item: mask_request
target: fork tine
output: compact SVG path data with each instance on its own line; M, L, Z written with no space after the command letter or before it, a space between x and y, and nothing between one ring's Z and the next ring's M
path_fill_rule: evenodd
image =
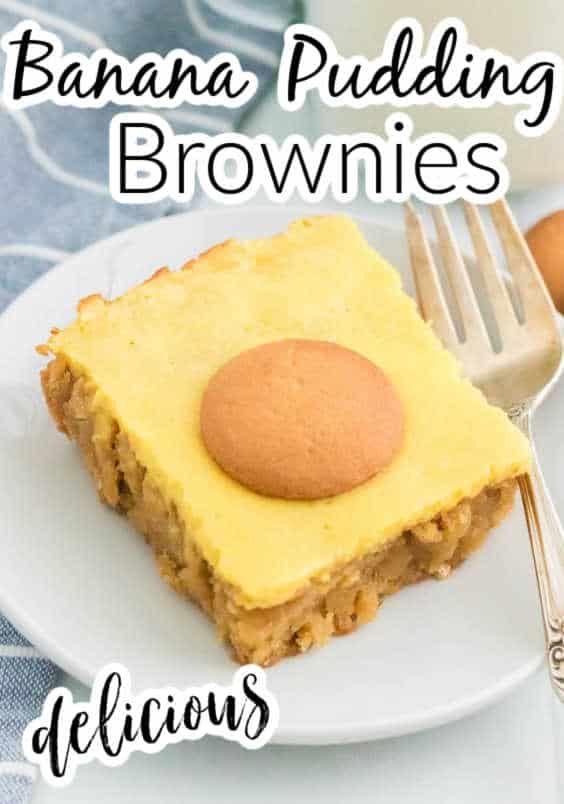
M433 206L432 212L443 262L454 297L464 332L464 341L472 341L474 349L479 344L490 347L489 337L470 281L464 261L457 244L445 209L441 206Z
M490 213L503 247L508 265L514 279L520 298L524 316L526 322L531 322L537 319L544 322L549 311L554 315L554 307L546 287L526 242L517 225L508 204L504 198L491 205Z
M465 200L463 204L466 221L473 242L477 262L483 278L488 297L494 313L501 339L513 337L519 327L519 323L505 284L502 278L494 255L490 248L485 230L480 214L476 207Z
M406 227L411 260L412 271L414 279L419 307L423 318L431 323L436 333L446 347L453 347L459 342L445 299L435 263L423 227L421 219L409 201L404 206Z

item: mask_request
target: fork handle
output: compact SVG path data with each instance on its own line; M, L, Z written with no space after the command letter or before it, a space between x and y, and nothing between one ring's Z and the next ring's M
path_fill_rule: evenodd
M519 478L519 482L533 556L546 638L549 670L551 681L558 698L564 703L564 531L543 477L537 457L531 428L532 410L531 406L523 406L509 412L510 419L526 436L530 442L532 453L532 465L530 473Z

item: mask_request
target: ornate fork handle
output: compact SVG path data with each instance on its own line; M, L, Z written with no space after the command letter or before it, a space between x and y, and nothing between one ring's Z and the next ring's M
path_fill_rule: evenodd
M532 407L527 404L509 411L510 418L528 438L533 452L533 460L531 474L521 477L519 482L530 538L546 636L550 677L557 696L564 704L564 531L547 488L537 458L531 430Z

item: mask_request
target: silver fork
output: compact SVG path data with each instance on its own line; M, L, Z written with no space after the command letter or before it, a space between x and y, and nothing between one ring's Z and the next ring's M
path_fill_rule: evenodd
M458 327L458 332L445 299L438 271L421 219L411 204L405 205L406 225L415 286L421 312L444 344L459 360L466 375L480 388L491 403L501 407L528 438L532 446L533 462L531 474L518 478L532 550L545 630L550 677L557 696L564 703L564 532L544 481L535 453L531 427L533 413L557 377L562 364L562 341L553 305L535 263L506 203L504 199L488 208L499 237L522 311L517 314L487 237L480 214L475 206L464 203L465 218L474 246L476 260L494 316L501 343L500 348L494 348L459 247L444 207L435 206L432 211L441 258L452 294Z

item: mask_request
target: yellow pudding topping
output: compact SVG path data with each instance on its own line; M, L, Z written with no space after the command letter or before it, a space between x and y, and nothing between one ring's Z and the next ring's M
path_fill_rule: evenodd
M492 485L525 472L530 459L527 441L500 410L488 404L482 394L461 376L460 367L418 315L414 302L402 292L398 273L370 248L354 223L342 215L298 220L283 234L263 240L223 243L187 264L181 272L163 272L110 303L93 296L81 303L76 322L49 338L48 350L64 359L94 390L98 425L102 439L108 418L115 418L154 483L175 506L204 557L218 575L234 587L243 606L270 607L292 598L313 578L326 576L335 567L382 545L402 532ZM287 338L329 341L353 350L381 368L397 392L404 412L403 442L390 464L368 481L347 492L321 500L286 500L258 495L226 474L207 452L200 434L200 410L203 394L212 376L229 360L252 347Z

